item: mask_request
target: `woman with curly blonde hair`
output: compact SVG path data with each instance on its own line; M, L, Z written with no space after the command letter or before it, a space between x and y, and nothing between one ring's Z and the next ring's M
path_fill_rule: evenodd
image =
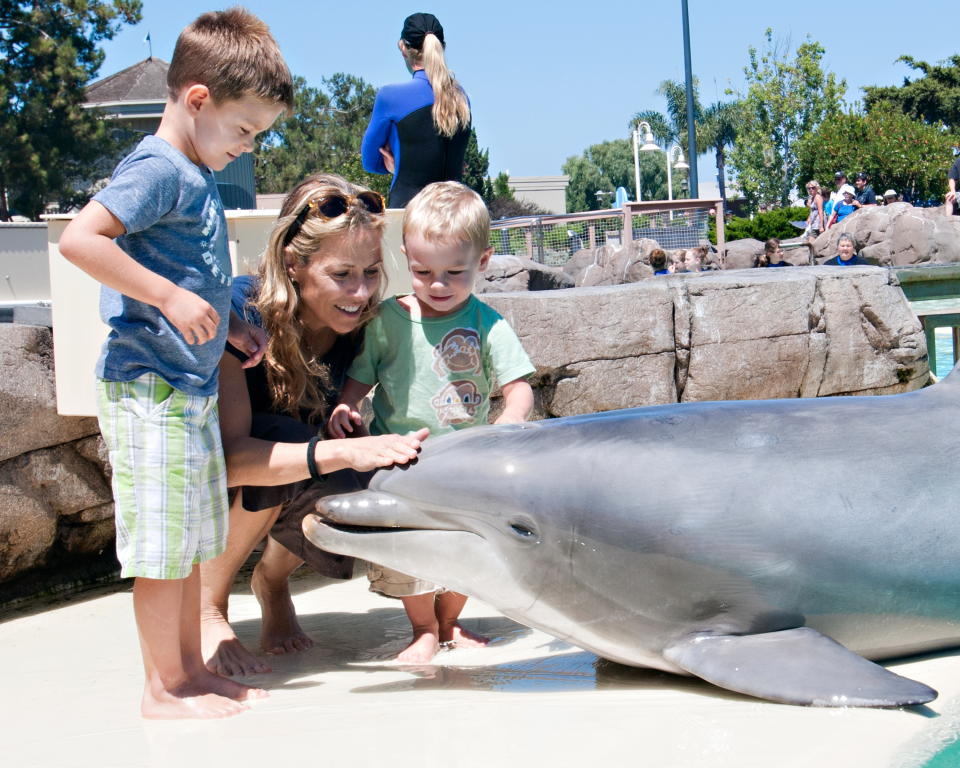
M227 603L234 578L257 544L266 537L266 545L250 581L262 609L261 649L273 654L303 650L313 644L298 625L287 579L304 561L326 576L349 579L353 568L352 559L319 550L304 538L300 523L320 496L357 490L364 485L359 473L413 460L427 430L407 435L364 436L350 439L321 440L323 423L338 397L347 370L362 342L362 327L374 313L380 297L382 262L380 246L384 222L382 197L331 174L317 174L303 181L287 195L256 276L237 277L233 287L233 307L238 314L267 331L268 345L262 362L248 369L241 368L246 355L228 345L220 366L220 421L229 485L236 495L231 501L227 551L201 566L202 652L209 668L223 675L250 674L269 671L269 667L241 644L228 623Z
M405 18L398 47L413 78L405 83L387 85L378 92L369 124L362 141L361 154L364 168L371 173L393 174L389 199L390 208L403 208L427 184L442 181L458 181L462 178L464 158L470 131L471 115L468 98L446 63L444 30L437 18L430 13L415 13Z

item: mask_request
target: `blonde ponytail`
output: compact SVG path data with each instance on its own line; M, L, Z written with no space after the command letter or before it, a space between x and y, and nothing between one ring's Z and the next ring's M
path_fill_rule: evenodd
M422 64L434 94L434 103L432 111L434 124L441 135L451 137L461 129L466 128L470 123L470 108L463 90L447 67L445 60L443 45L435 34L427 33L424 38L421 54Z

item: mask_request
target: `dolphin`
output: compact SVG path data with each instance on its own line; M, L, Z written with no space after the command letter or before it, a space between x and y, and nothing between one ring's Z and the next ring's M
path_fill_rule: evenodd
M960 437L960 374L956 370L939 384L905 394L782 400L704 402L645 407L519 424L479 427L427 440L413 466L377 471L366 491L324 498L304 521L304 534L320 548L381 563L480 599L510 617L616 662L696 676L727 689L768 700L800 705L897 707L932 701L937 691L873 663L878 660L960 646Z

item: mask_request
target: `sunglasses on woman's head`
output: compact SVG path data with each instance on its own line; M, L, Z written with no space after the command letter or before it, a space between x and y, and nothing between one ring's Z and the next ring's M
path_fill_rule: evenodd
M356 195L345 195L341 193L328 194L309 201L303 208L291 224L284 237L282 247L286 248L299 233L306 218L312 212L328 220L336 218L346 213L352 204L359 204L370 213L377 214L382 214L385 208L383 196L373 191L363 191Z

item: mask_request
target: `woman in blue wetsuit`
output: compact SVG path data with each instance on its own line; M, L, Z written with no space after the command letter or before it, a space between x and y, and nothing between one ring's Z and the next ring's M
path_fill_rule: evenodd
M444 55L445 42L443 29L436 17L428 13L415 13L405 20L398 46L413 77L409 82L385 86L377 94L370 123L363 138L361 150L363 166L369 172L393 175L388 204L390 208L402 208L426 185L433 182L451 180L458 181L462 178L464 157L470 130L470 108L466 94L447 67Z

